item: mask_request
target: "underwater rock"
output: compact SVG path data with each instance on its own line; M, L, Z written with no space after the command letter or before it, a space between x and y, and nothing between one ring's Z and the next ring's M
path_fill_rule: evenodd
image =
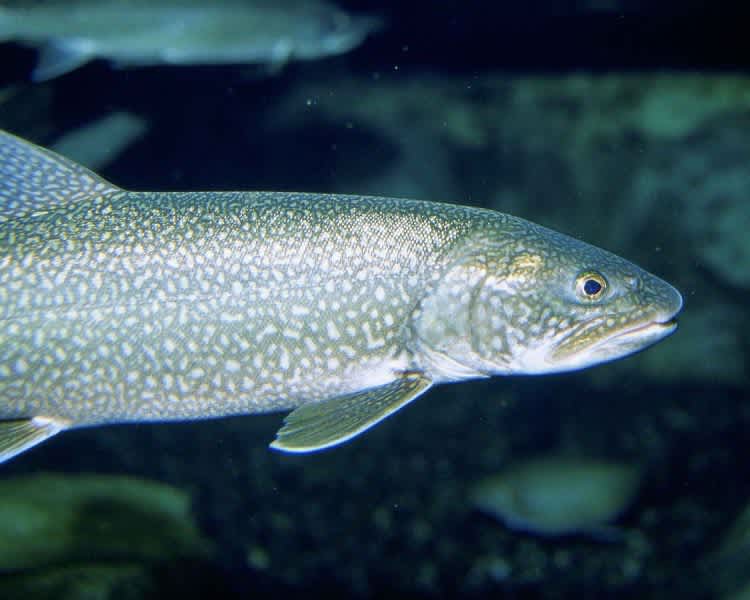
M501 474L484 479L474 486L471 493L471 500L476 508L503 521L507 527L545 536L556 536L581 533L609 539L616 531L606 526L626 509L635 497L641 478L640 470L636 466L590 459L549 456L521 462L511 466Z
M729 594L722 599L724 600L750 600L750 581L741 588L732 593Z
M172 560L158 563L146 563L127 561L117 561L94 563L77 563L68 565L48 567L0 575L0 598L7 600L132 600L179 598L183 600L203 600L207 598L227 599L232 598L262 598L268 595L264 590L273 589L276 596L289 596L291 591L283 584L257 576L252 570L232 573L211 561L193 558Z
M634 202L648 206L641 220L658 213L658 207L675 207L679 218L675 223L690 242L685 247L698 265L709 270L716 277L731 286L750 288L750 240L747 233L750 229L750 204L746 200L747 191L750 187L750 176L746 164L750 149L750 143L744 133L750 123L750 101L742 116L730 113L712 123L705 131L695 135L689 146L671 152L658 163L646 165L635 174L632 187Z
M656 347L652 353L640 357L642 371L656 380L682 382L702 380L731 385L738 385L747 380L748 374L746 368L741 330L736 327L743 322L744 316L742 309L731 304L718 302L690 308L690 317L681 321L678 340L664 348ZM706 356L721 357L721 360L705 360Z
M716 556L723 557L738 555L747 555L750 562L750 504L748 504L739 514L727 530L722 537L716 552Z
M190 498L186 492L167 485L137 478L102 475L70 475L38 474L11 478L0 481L0 570L16 570L80 562L123 561L159 561L183 557L201 557L211 554L210 544L202 537L190 512Z
M745 594L750 593L750 580L747 575L750 571L750 504L747 504L738 514L721 537L715 549L707 555L703 561L702 566L708 580L711 581L715 590L724 593L745 587ZM736 598L745 598L743 592L739 592Z
M113 598L144 598L143 592L153 587L149 578L148 567L137 563L111 563L113 564L64 566L0 576L0 596L5 600L102 600ZM125 590L134 590L136 594L127 594Z

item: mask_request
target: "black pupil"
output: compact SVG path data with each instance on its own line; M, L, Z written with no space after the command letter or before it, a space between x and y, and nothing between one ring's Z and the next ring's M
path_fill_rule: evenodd
M593 296L599 293L602 289L602 285L597 281L593 279L588 279L584 284L583 289L586 295Z

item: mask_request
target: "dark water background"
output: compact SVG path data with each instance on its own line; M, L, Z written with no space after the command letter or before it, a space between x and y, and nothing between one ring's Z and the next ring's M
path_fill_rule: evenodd
M119 186L136 189L274 189L408 196L486 206L508 211L577 236L627 257L674 283L687 299L679 333L649 352L585 372L545 377L516 377L441 387L349 445L311 456L285 456L268 450L281 414L185 424L121 426L68 432L2 466L1 478L40 472L126 474L165 482L189 492L198 524L215 548L211 557L153 561L115 585L97 584L100 595L84 595L79 582L97 558L0 576L0 596L36 598L262 597L283 594L341 597L664 598L727 598L750 581L750 529L729 558L716 564L709 557L750 500L747 451L750 428L748 377L750 258L750 89L747 12L728 4L626 2L396 2L352 1L338 3L354 12L384 15L388 25L352 53L320 61L291 64L271 77L246 67L113 69L100 60L49 83L29 83L35 51L10 44L0 45L0 88L14 91L0 106L0 126L44 145L115 109L134 113L148 122L147 133L99 171ZM580 534L551 540L509 530L472 509L466 495L473 482L517 460L561 450L644 465L644 482L636 500L618 521L629 542L605 543Z

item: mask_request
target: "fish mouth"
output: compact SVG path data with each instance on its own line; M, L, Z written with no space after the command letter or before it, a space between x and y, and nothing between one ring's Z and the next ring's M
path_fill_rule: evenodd
M590 349L591 356L597 357L602 363L642 351L662 340L677 330L677 319L673 316L664 320L655 320L633 326L618 332L602 340Z
M546 356L547 372L575 370L598 364L612 361L641 351L655 344L675 332L678 326L675 313L662 319L654 319L636 324L615 332L591 344L568 344L564 342ZM590 331L600 325L606 317L601 317L588 322L576 331L575 338Z
M663 321L653 321L638 325L620 332L614 335L603 343L608 343L614 341L628 339L641 339L654 337L656 341L674 333L678 325L676 316Z

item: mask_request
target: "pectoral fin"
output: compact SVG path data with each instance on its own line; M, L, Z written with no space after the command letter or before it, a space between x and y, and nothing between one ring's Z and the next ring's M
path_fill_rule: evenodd
M69 425L66 421L43 417L32 417L34 418L0 421L0 463L4 462L51 437Z
M343 443L375 425L420 395L430 387L431 381L421 373L407 373L398 379L385 385L335 397L327 400L299 407L286 417L284 426L280 429L275 440L270 446L279 450L296 453L312 452Z

